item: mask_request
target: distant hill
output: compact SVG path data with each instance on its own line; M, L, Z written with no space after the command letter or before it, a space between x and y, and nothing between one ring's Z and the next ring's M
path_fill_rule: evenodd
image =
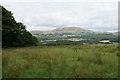
M37 37L38 41L42 42L41 43L41 45L64 45L64 43L67 44L85 44L83 43L88 44L94 44L99 43L99 41L109 40L109 41L114 43L119 42L118 39L118 35L117 33L103 32L92 31L92 30L82 28L78 27L65 27L63 28L58 28L53 30L47 31L32 31L31 33L35 36Z
M86 31L90 31L90 30L78 27L66 27L64 28L60 28L52 30L52 32L77 32Z
M34 34L41 33L63 33L76 32L90 32L91 30L86 29L78 27L67 27L63 28L58 28L53 30L47 31L32 31L30 32Z

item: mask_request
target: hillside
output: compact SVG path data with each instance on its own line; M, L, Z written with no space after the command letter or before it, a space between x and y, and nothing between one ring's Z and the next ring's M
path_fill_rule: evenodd
M58 28L54 30L51 31L53 32L81 32L90 31L90 30L78 27L66 27L64 28Z
M53 30L47 31L31 31L32 34L47 33L65 33L78 32L90 32L91 30L86 29L78 27L66 27L64 28L58 28Z

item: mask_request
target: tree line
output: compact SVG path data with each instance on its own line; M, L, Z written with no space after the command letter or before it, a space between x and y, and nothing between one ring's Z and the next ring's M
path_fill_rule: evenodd
M2 12L0 12L1 13L0 16L2 15L2 47L23 47L30 46L34 46L38 45L38 41L36 37L32 36L32 35L28 30L27 32L26 27L23 23L19 22L16 22L16 21L13 16L13 12L12 14L11 11L9 11L2 6L0 6L2 10Z

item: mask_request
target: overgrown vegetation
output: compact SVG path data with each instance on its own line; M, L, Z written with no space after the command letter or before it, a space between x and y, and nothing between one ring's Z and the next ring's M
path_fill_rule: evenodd
M7 49L3 49L3 78L117 78L118 74L118 51L118 45L116 44L98 44L94 45L87 45L61 46L49 46L51 47L45 46L31 47L21 48Z

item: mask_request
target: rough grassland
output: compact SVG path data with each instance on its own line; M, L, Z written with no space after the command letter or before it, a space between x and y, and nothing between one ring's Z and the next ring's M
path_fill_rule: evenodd
M69 46L53 46L35 47L17 48L7 49L3 49L3 78L117 78L118 74L118 45L116 44L96 44L94 45L87 45Z

